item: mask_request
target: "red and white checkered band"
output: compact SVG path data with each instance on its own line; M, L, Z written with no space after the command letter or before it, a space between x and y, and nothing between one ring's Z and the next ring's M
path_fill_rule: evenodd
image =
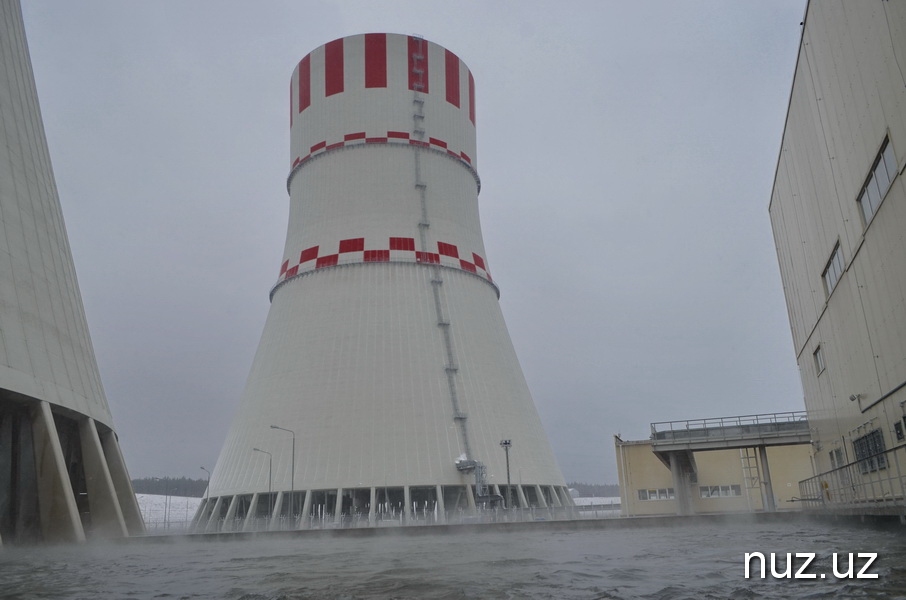
M468 169L476 182L478 192L480 192L481 184L477 171L473 168L471 157L463 151L457 152L449 148L445 141L432 137L425 141L412 138L410 133L402 131L385 131L384 135L370 136L365 132L358 132L344 135L343 140L337 141L324 140L311 146L308 154L295 158L292 164L290 173L287 178L287 190L290 191L291 182L300 169L309 161L314 158L336 149L376 144L394 144L414 146L434 150L457 160Z
M340 241L335 252L315 246L302 250L297 261L287 260L283 262L275 289L287 280L302 274L321 269L343 265L365 263L382 263L393 262L435 265L462 270L482 278L496 287L483 257L475 253L465 254L456 245L437 241L437 252L417 251L414 237L390 237L387 244L379 248L366 248L365 237L345 239Z

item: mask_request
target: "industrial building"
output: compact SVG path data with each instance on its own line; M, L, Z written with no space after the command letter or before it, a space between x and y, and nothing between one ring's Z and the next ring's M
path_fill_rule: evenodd
M904 475L906 471L906 231L906 187L902 173L906 158L906 2L823 2L811 1L807 7L769 209L792 334L813 441L812 456L815 476L803 481L801 494L812 506L859 512L904 514Z
M803 507L798 482L811 476L809 423L802 412L769 414L651 423L651 438L644 440L624 440L614 435L615 450L621 494L621 516L682 515L797 510Z
M477 507L535 507L554 515L572 505L506 329L479 222L475 81L469 69L453 52L419 37L378 33L340 38L317 48L298 62L290 81L289 223L284 253L270 297L271 306L244 393L210 481L208 499L198 512L197 531L337 525L346 522L444 522L474 513Z
M50 161L18 0L0 0L0 543L78 541L91 537L120 537L143 532L142 519L119 446L92 347Z

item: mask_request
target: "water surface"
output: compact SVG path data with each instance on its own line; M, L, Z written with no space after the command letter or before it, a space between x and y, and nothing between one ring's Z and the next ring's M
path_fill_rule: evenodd
M218 598L240 600L362 599L385 598L451 599L496 598L563 599L582 598L668 600L672 599L775 598L813 599L832 598L906 598L906 528L896 524L883 529L811 521L684 524L568 530L552 527L420 535L381 534L372 536L340 535L259 536L241 539L179 538L77 546L3 548L0 552L0 599L87 599ZM743 553L757 551L764 553L811 552L818 554L808 573L827 573L827 579L744 579ZM876 552L880 557L868 571L879 574L878 579L838 580L831 575L831 558L834 553Z

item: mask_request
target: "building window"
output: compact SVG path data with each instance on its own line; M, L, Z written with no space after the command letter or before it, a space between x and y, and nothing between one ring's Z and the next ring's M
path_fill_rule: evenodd
M844 270L844 263L842 254L842 250L838 242L834 248L833 252L822 275L828 296L831 294L838 282Z
M700 486L700 494L701 498L736 497L742 496L740 485L721 485L717 486Z
M903 422L898 421L894 423L894 428L897 441L903 441L906 437L904 434Z
M889 139L885 139L872 167L866 182L860 193L857 201L860 205L866 226L873 218L897 174L896 160Z
M853 440L853 448L856 461L858 461L860 469L863 474L884 469L887 467L886 457L883 453L886 449L884 442L883 435L880 429L875 429L867 434Z
M836 469L844 466L844 461L842 448L836 448L830 451L830 461L832 469Z
M659 489L643 489L638 491L639 500L647 501L658 500L671 500L675 499L674 488L661 488Z
M823 350L820 344L816 349L813 354L816 368L816 372L819 376L825 369L825 363L823 355Z

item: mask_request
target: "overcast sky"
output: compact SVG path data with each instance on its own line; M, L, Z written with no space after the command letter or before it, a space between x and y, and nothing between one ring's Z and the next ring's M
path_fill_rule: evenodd
M644 440L650 422L804 409L767 210L798 46L805 0L591 2L279 1L23 1L23 11L53 165L101 375L131 476L206 476L198 467L213 468L238 403L268 310L268 293L279 272L288 216L288 87L293 67L312 49L339 36L378 31L421 35L450 49L466 62L476 79L480 208L487 258L501 291L501 306L533 395L566 481L617 482L612 434Z

